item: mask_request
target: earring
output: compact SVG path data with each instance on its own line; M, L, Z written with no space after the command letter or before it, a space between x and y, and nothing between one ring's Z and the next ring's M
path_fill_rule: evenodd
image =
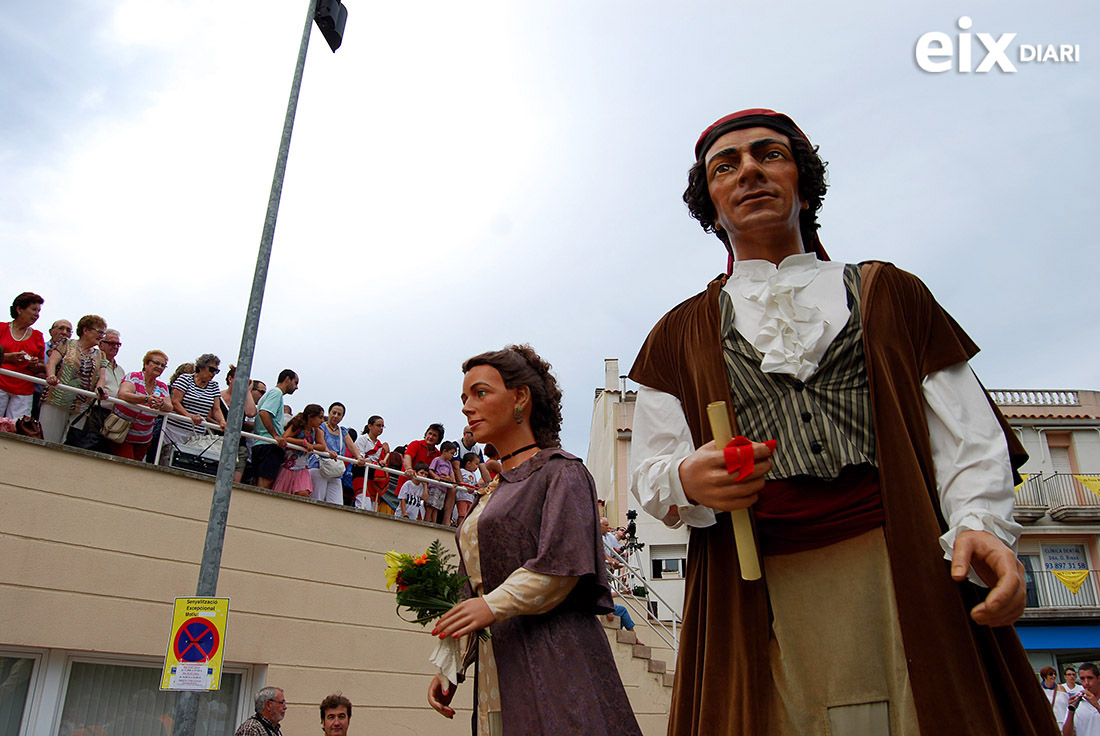
M518 405L514 409L514 418L517 425L521 425L523 422L522 407Z

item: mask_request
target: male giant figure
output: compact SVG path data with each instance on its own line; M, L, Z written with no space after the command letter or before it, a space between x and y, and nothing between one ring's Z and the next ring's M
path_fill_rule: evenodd
M709 127L699 139L684 198L706 231L716 233L729 250L730 272L664 316L646 340L629 375L640 387L633 431L631 486L646 510L667 523L691 526L684 615L669 734L753 734L1050 734L1055 725L1011 624L1026 603L1023 570L1013 550L1020 528L1012 521L1014 469L1026 457L966 363L978 349L916 278L884 262L845 265L828 261L817 237L816 215L825 192L824 164L802 131L785 115L761 109L736 112ZM752 440L756 466L746 478L728 473L722 448L715 448L706 414L708 402L726 400L735 432ZM729 510L752 508L764 574L759 581L741 581ZM763 441L778 440L774 454Z

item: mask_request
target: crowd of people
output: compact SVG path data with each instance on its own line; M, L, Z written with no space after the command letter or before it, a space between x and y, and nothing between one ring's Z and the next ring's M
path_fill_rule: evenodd
M1039 670L1041 688L1045 698L1051 707L1061 733L1071 736L1075 733L1081 736L1097 736L1100 732L1100 668L1090 662L1085 662L1078 669L1068 664L1064 669L1064 684L1057 683L1058 672L1054 667L1044 666Z
M111 453L119 457L170 466L198 456L206 465L185 465L213 470L221 451L216 438L226 426L236 367L229 365L222 387L217 378L222 371L220 357L210 352L177 366L167 382L160 380L169 365L169 355L157 348L143 355L141 370L127 371L116 362L122 335L97 314L84 315L73 325L67 318L53 321L47 337L35 328L45 300L33 292L23 292L11 302L11 321L0 323L2 368L46 381L46 385L0 374L0 428L37 436L48 441ZM252 380L246 393L242 431L253 435L241 437L233 480L297 496L441 524L458 524L466 517L478 491L500 473L499 453L492 447L477 444L468 426L459 441L444 441L444 425L431 423L423 438L392 448L380 438L386 425L380 415L371 416L361 433L341 425L347 407L337 400L326 408L311 403L295 414L284 399L298 389L299 378L294 370L284 369L270 389L264 380ZM80 389L98 396L97 400L65 388ZM114 398L155 411L148 411L114 402ZM392 473L370 468L368 464L390 468Z
M422 438L392 449L382 439L384 418L371 416L361 435L339 424L347 412L343 403L310 404L293 414L284 400L300 386L296 371L283 369L270 389L259 379L250 384L241 427L251 435L236 458L235 475L262 488L342 504L345 477L354 506L459 527L460 575L468 576L464 599L436 621L433 635L467 640L480 664L474 675L484 699L476 699L479 733L520 732L576 733L593 723L615 723L618 734L640 733L598 616L615 613L600 540L596 486L580 459L560 449L561 392L547 362L524 344L472 357L463 364L462 409L468 423L458 441L446 441L443 424L430 423ZM159 380L170 361L163 351L151 350L143 357L143 370L128 373L114 362L122 339L96 314L79 319L75 337L60 319L48 345L34 329L44 299L27 291L12 301L11 320L0 333L3 367L22 375L44 375L48 388L37 403L43 421L40 437L88 447L100 442L118 456L146 460L155 446L162 461L174 464L184 446L211 441L207 427L225 431L234 370L230 365L224 392L217 379L222 369L218 355L205 354L178 368L168 383ZM278 733L278 719L285 711L285 697L276 689L256 696L257 713L237 734ZM15 378L2 385L5 414L34 420L36 383ZM428 686L428 703L446 718L455 717L451 703L460 673L440 670ZM352 704L342 701L346 714L329 736L345 734ZM557 695L530 702L537 683ZM586 652L584 676L577 676L575 652ZM61 385L88 390L89 395L61 391ZM471 635L491 628L491 640ZM91 409L102 415L97 427ZM163 418L153 411L171 409ZM328 725L322 703L322 726Z

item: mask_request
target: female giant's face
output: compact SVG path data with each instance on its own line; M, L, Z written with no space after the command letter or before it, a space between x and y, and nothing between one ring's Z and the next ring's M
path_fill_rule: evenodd
M463 412L476 441L495 443L512 431L516 425L514 411L517 404L517 389L507 389L497 368L486 365L480 365L472 368L465 374L461 398L463 402Z
M338 425L345 413L345 411L343 407L339 405L334 405L329 411L329 424L332 426Z

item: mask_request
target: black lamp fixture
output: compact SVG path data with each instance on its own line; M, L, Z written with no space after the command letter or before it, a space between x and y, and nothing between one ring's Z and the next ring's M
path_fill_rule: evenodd
M340 47L347 19L347 10L340 0L317 0L314 19L328 44L334 53Z

